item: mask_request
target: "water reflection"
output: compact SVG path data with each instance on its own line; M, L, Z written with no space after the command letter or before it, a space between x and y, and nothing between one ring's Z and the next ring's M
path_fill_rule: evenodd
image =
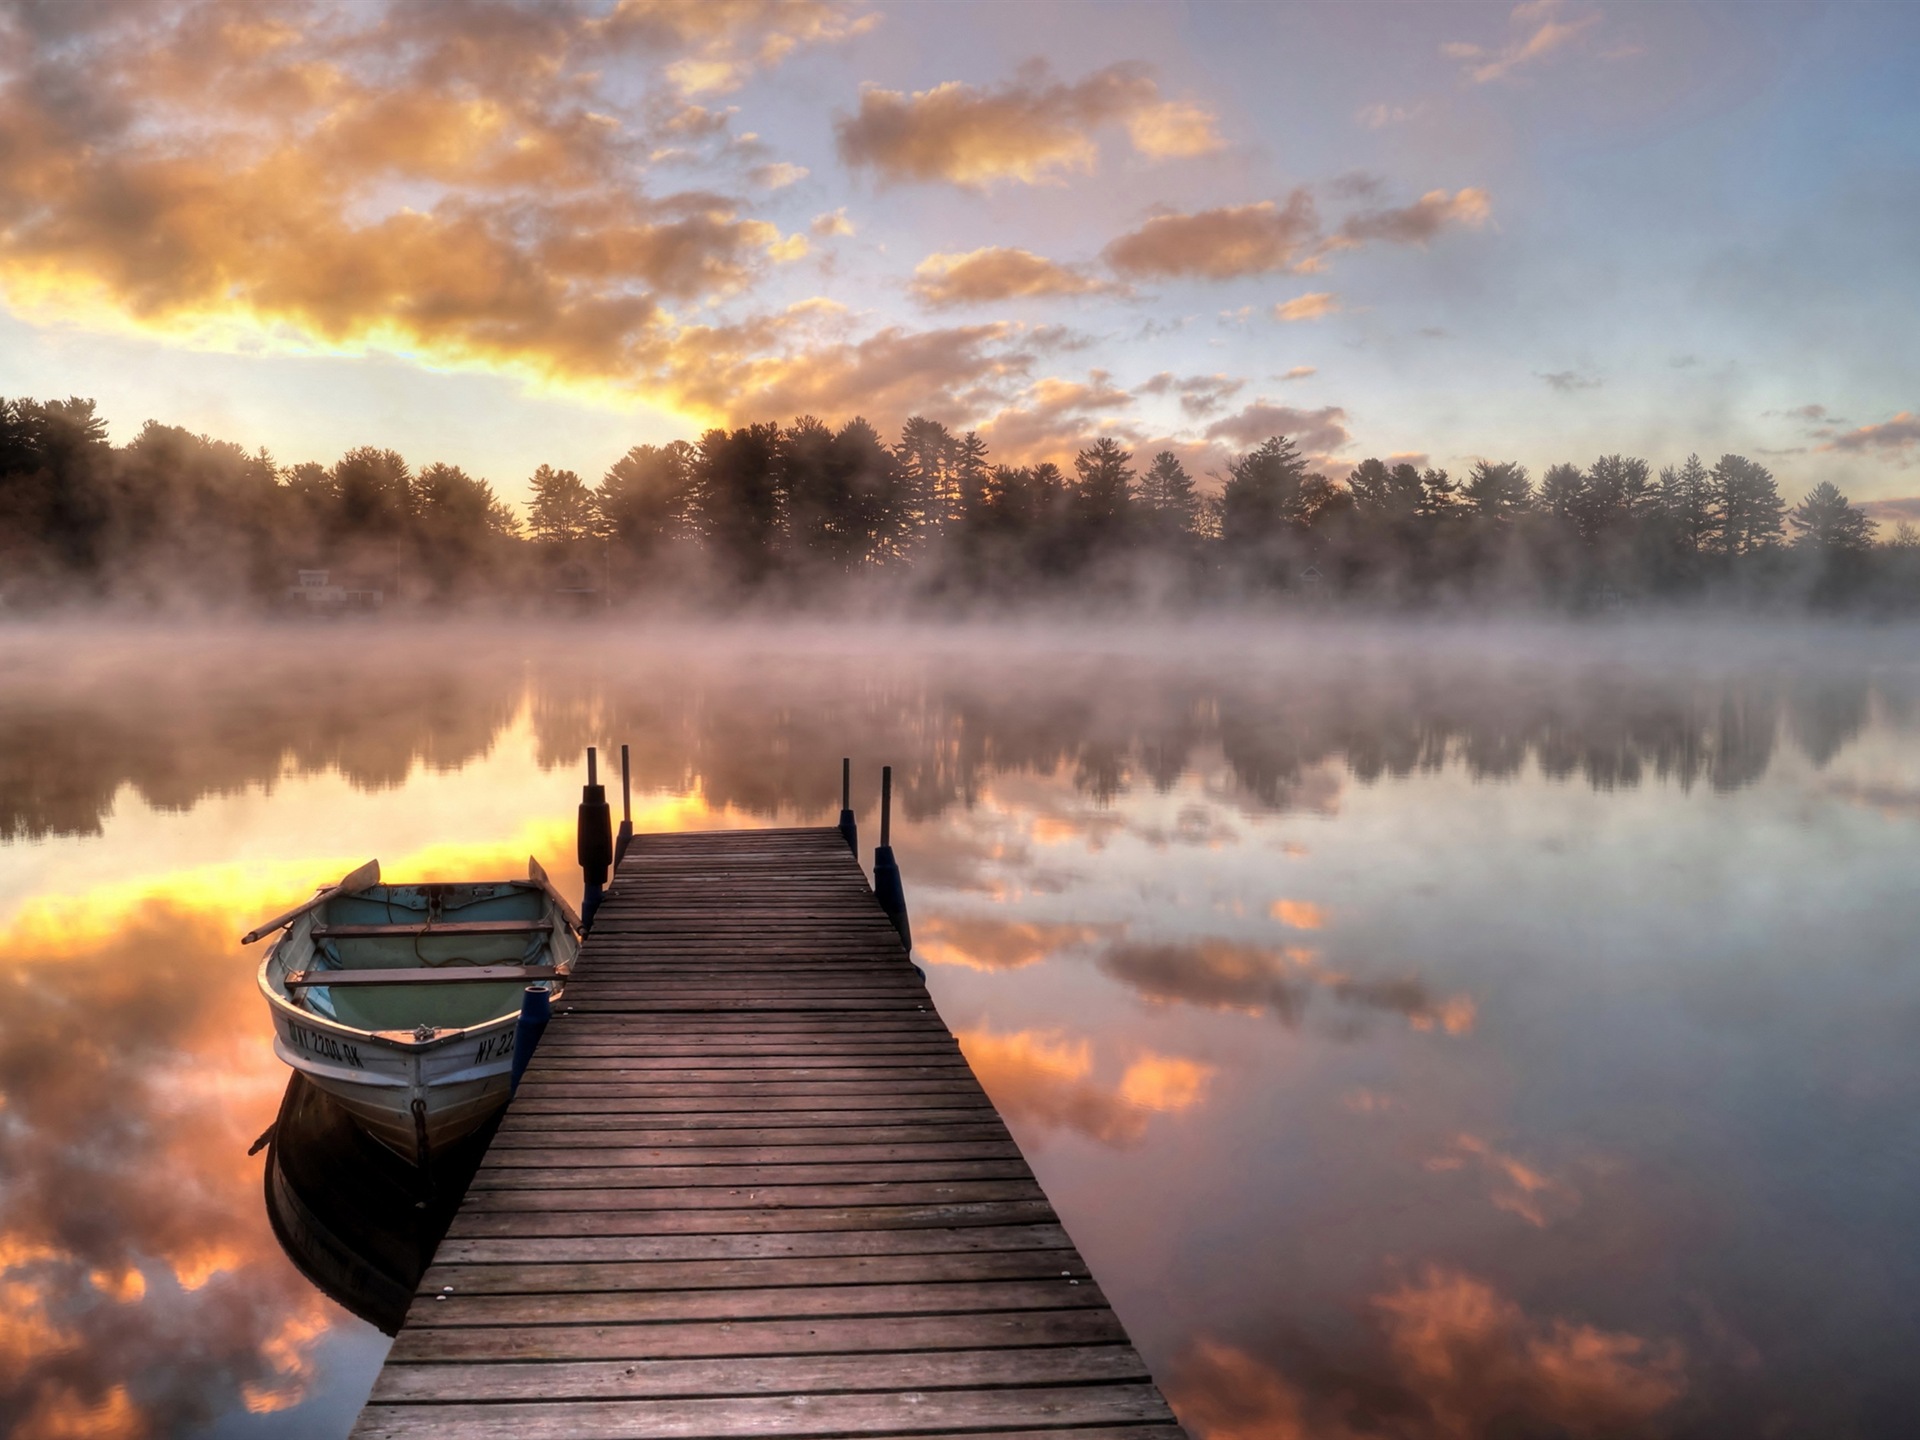
M679 792L697 783L709 804L757 815L821 812L834 802L831 760L847 750L893 756L906 813L923 820L974 801L995 774L1070 775L1075 792L1103 805L1138 785L1166 791L1209 750L1223 757L1242 799L1266 809L1314 808L1329 765L1366 784L1457 764L1479 780L1511 779L1527 768L1609 790L1651 778L1730 791L1762 777L1783 739L1822 766L1879 713L1903 721L1914 711L1912 674L1810 647L1790 667L1765 650L1703 676L1689 664L1650 667L1549 639L1537 647L1429 647L1418 639L1386 657L1371 645L1295 641L1180 659L1181 651L1033 657L967 648L927 655L802 653L776 636L721 655L700 636L633 646L597 641L585 663L564 663L546 636L509 631L408 642L377 631L299 637L242 632L201 655L111 634L66 647L0 636L0 839L97 834L122 787L161 810L325 770L369 791L400 785L416 765L451 770L482 756L528 706L541 766L572 764L585 745L631 736L638 785ZM484 639L484 662L466 657Z
M342 1308L389 1336L396 1334L422 1276L451 1223L499 1119L433 1156L431 1174L414 1168L365 1133L339 1105L295 1071L288 1083L265 1156L265 1204L275 1237L302 1275Z
M23 1435L345 1434L424 1243L403 1184L387 1184L384 1219L339 1203L344 1138L288 1095L235 933L368 854L407 880L490 873L533 852L567 883L579 748L631 743L642 828L831 821L842 753L894 765L907 816L895 830L931 991L1197 1440L1572 1435L1900 1435L1920 1410L1911 1197L1920 1182L1920 973L1905 962L1920 924L1918 675L1907 636L1341 635L1102 638L755 635L619 640L374 631L224 636L219 644L0 641L0 946L0 1429ZM271 1171L245 1151L285 1103Z

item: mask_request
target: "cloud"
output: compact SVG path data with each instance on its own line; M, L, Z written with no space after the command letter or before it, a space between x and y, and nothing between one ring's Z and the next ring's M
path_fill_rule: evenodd
M1092 1046L1085 1038L1070 1038L1058 1030L1026 1030L1001 1034L984 1027L956 1032L956 1037L977 1076L1003 1115L1016 1125L1023 1121L1049 1129L1069 1129L1111 1146L1126 1147L1141 1139L1153 1113L1174 1113L1201 1104L1213 1067L1145 1051L1128 1066L1117 1084L1103 1084L1095 1078Z
M1292 437L1303 452L1313 455L1331 454L1345 446L1352 437L1345 424L1346 410L1337 406L1325 406L1312 410L1303 410L1259 398L1234 414L1213 423L1204 432L1207 439L1227 441L1245 447L1257 446L1276 434Z
M1406 106L1390 105L1380 102L1362 108L1355 115L1356 122L1366 128L1376 130L1407 122L1424 112L1425 107L1421 105Z
M1569 394L1582 390L1600 388L1603 383L1599 378L1590 376L1571 370L1554 372L1536 372L1539 378L1556 391Z
M773 162L755 168L749 173L753 183L767 189L781 189L805 178L811 173L806 167L785 162Z
M1015 328L1002 322L919 331L892 326L856 341L809 334L805 328L817 318L806 312L766 317L742 325L687 329L677 339L663 366L663 382L672 388L680 403L717 416L816 415L832 421L862 414L885 430L915 412L949 423L965 423L996 395L1014 393L1024 385L1031 357L1018 348Z
M858 7L829 0L648 0L620 0L604 19L591 23L591 33L604 44L615 47L633 45L664 54L680 53L665 72L677 89L686 94L734 91L756 71L775 67L801 46L841 41L866 32L879 22L877 13L857 13Z
M1093 943L1111 928L1088 925L1008 921L976 916L951 916L934 913L915 924L915 952L929 963L986 971L1021 969L1045 961L1060 951Z
M1529 0L1511 10L1510 22L1521 30L1507 45L1491 50L1473 43L1453 42L1442 46L1442 54L1464 62L1463 73L1473 84L1485 84L1508 78L1517 70L1533 64L1573 43L1599 22L1600 14L1594 11L1571 21L1557 18L1562 6L1559 0Z
M1214 128L1214 117L1199 106L1186 101L1168 101L1136 112L1125 121L1130 140L1137 151L1148 158L1189 158L1218 151L1223 143Z
M1905 523L1920 525L1920 496L1887 498L1860 502L1855 507L1880 524L1895 525Z
M1310 273L1320 268L1326 255L1370 243L1426 244L1449 226L1482 227L1491 215L1491 202L1485 189L1469 187L1452 193L1435 189L1408 206L1358 212L1345 218L1331 235L1323 234L1311 192L1296 188L1282 207L1270 201L1187 213L1173 212L1153 216L1138 229L1112 241L1102 253L1115 271L1131 278L1194 278L1220 280L1283 272ZM1378 187L1365 177L1356 177L1368 191ZM1356 184L1351 180L1340 189L1353 192Z
M841 207L833 211L816 216L809 227L814 235L821 238L851 236L856 233L854 224L847 218L845 208Z
M716 194L649 194L633 139L653 122L622 100L633 74L659 59L651 47L748 45L755 64L840 24L838 7L744 3L719 7L629 4L600 19L576 10L421 6L347 10L326 26L271 25L262 13L203 3L77 22L68 42L36 51L0 95L0 151L8 154L9 184L0 198L0 293L26 317L140 331L191 344L341 352L396 351L432 364L513 372L542 383L646 393L669 407L681 402L713 331L684 325L667 307L677 301L713 302L743 292L768 266L798 257L806 243ZM661 122L684 131L714 130L713 113L676 106Z
M1818 449L1825 451L1860 453L1875 451L1886 453L1904 453L1920 445L1920 416L1903 410L1887 421L1877 425L1865 425L1838 435Z
M1160 372L1138 387L1135 394L1156 395L1177 394L1182 411L1190 418L1197 419L1216 412L1245 386L1245 381L1220 374L1200 375L1178 378L1170 372Z
M1429 1159L1424 1167L1430 1172L1458 1171L1472 1167L1492 1181L1488 1198L1495 1209L1514 1214L1539 1229L1578 1210L1582 1198L1572 1186L1468 1133L1456 1136L1446 1151Z
M1060 264L1020 248L988 247L961 254L940 253L929 256L917 266L909 290L924 304L936 308L1050 296L1083 294L1111 288L1074 268Z
M1544 1324L1529 1319L1519 1306L1476 1277L1441 1266L1427 1266L1418 1278L1372 1300L1404 1384L1422 1399L1442 1434L1480 1434L1523 1417L1537 1427L1584 1435L1617 1433L1649 1422L1684 1394L1684 1353L1677 1344L1658 1345L1631 1334L1558 1319Z
M1685 1353L1680 1346L1565 1319L1536 1320L1484 1281L1456 1269L1429 1265L1416 1277L1373 1297L1366 1305L1375 1340L1368 1350L1328 1364L1305 1364L1301 1380L1242 1348L1203 1334L1171 1365L1165 1389L1186 1427L1209 1440L1359 1440L1391 1434L1474 1437L1513 1433L1582 1436L1637 1434L1686 1394ZM1282 1352L1300 1365L1298 1346Z
M1485 189L1469 187L1450 194L1443 190L1429 191L1411 205L1365 212L1344 219L1332 243L1337 247L1371 241L1407 244L1426 244L1448 226L1459 225L1478 229L1486 223L1491 213L1490 199Z
M1274 305L1272 312L1275 319L1282 322L1299 322L1317 319L1338 312L1341 308L1336 296L1327 292L1311 292Z
M1309 378L1317 374L1317 367L1305 365L1293 367L1276 378L1284 382L1289 382Z
M261 1214L261 1160L246 1157L247 1144L271 1116L286 1074L269 1052L234 1039L254 1032L258 999L246 970L230 964L236 920L227 914L149 899L114 905L79 897L30 908L0 932L0 1175L0 1411L11 1435L131 1437L199 1432L254 1399L302 1400L336 1311L288 1265ZM78 1044L66 1017L82 1007L88 1017L86 1041Z
M1323 993L1342 1005L1404 1016L1411 1029L1457 1035L1471 1031L1475 1008L1470 996L1435 998L1419 980L1410 978L1362 979L1326 966L1318 950L1304 946L1261 947L1212 938L1176 944L1121 942L1112 945L1097 959L1098 968L1152 1002L1173 1002L1272 1017L1292 1029L1301 1022L1312 994Z
M1092 439L1094 430L1127 438L1131 432L1111 419L1112 413L1132 407L1134 395L1114 385L1109 373L1095 369L1084 382L1049 376L1034 382L1011 403L978 428L1004 464L1066 457ZM1088 822L1069 817L1047 817L1035 824L1035 838L1070 838L1088 831ZM1091 827L1097 834L1102 828L1119 828L1122 822L1112 817L1099 817Z
M1058 182L1066 174L1093 172L1099 152L1092 132L1105 124L1122 124L1135 150L1150 158L1187 157L1218 147L1209 114L1188 102L1163 100L1150 72L1140 65L1116 64L1071 84L1056 80L1042 62L1025 65L1014 80L993 89L952 81L912 94L875 87L863 88L857 113L835 121L839 154L848 167L871 169L884 183L943 182L975 188L1000 180L1032 185Z
M1324 928L1327 918L1327 913L1324 908L1311 902L1283 898L1273 901L1269 908L1269 916L1290 928L1302 930L1318 930Z
M1195 278L1221 280L1289 270L1318 234L1318 222L1310 195L1303 189L1294 191L1283 208L1271 202L1155 216L1138 229L1113 241L1103 254L1118 273L1133 278Z

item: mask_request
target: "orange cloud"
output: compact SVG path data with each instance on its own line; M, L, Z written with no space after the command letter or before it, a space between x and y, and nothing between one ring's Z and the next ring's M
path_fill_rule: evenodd
M1562 1319L1539 1323L1484 1282L1461 1272L1430 1265L1418 1277L1369 1301L1383 1353L1321 1366L1299 1381L1245 1350L1203 1334L1174 1362L1167 1379L1168 1398L1196 1440L1354 1440L1391 1434L1443 1436L1461 1440L1506 1433L1556 1434L1587 1439L1636 1432L1671 1407L1686 1391L1682 1348Z
M1118 273L1133 278L1195 278L1222 280L1291 269L1320 231L1312 201L1306 190L1296 190L1283 208L1271 202L1155 216L1138 229L1108 244L1104 256Z
M612 46L633 45L654 52L684 52L667 67L667 75L684 94L733 91L757 70L774 67L801 46L844 40L870 30L879 20L877 13L856 14L858 7L830 0L620 0L607 17L590 27L593 37Z
M1839 435L1817 448L1823 451L1860 452L1875 450L1886 452L1904 452L1920 445L1920 416L1903 410L1887 421L1876 425L1865 425Z
M1111 927L1007 921L983 917L946 916L936 913L915 924L915 953L929 963L986 971L1021 969L1042 962L1059 951L1092 943Z
M1540 1325L1482 1281L1458 1271L1430 1265L1418 1278L1371 1302L1384 1321L1388 1345L1405 1385L1421 1398L1441 1434L1477 1435L1519 1417L1581 1437L1614 1434L1652 1419L1684 1394L1684 1354L1677 1344L1657 1345L1630 1334L1559 1320Z
M1109 122L1123 124L1136 151L1151 158L1192 156L1217 146L1208 113L1189 103L1163 101L1151 74L1140 65L1113 65L1070 85L1054 79L1043 64L1026 65L1014 81L992 89L952 81L912 94L872 87L862 90L858 112L836 121L839 154L850 167L871 169L884 183L947 182L974 189L999 180L1030 185L1056 183L1066 174L1092 172L1099 152L1091 132Z
M1480 1137L1464 1133L1454 1138L1449 1151L1426 1161L1426 1169L1437 1172L1461 1169L1471 1161L1494 1182L1488 1197L1494 1208L1516 1215L1537 1228L1544 1228L1553 1220L1562 1219L1580 1206L1580 1195L1572 1186L1499 1149Z
M1449 226L1482 227L1491 216L1491 201L1485 189L1464 188L1450 195L1444 190L1429 191L1410 205L1358 213L1343 220L1331 244L1337 248L1375 241L1404 244L1425 244Z
M1352 438L1344 423L1348 413L1340 406L1326 406L1313 410L1303 410L1260 399L1208 426L1204 433L1209 440L1224 440L1243 446L1256 446L1272 436L1283 435L1293 438L1302 451L1310 455L1322 455L1338 451Z
M1001 1112L1012 1121L1026 1120L1048 1128L1067 1128L1109 1145L1126 1146L1136 1142L1145 1132L1151 1113L1173 1113L1199 1104L1214 1070L1197 1062L1146 1052L1133 1061L1114 1088L1095 1080L1092 1047L1086 1039L1070 1039L1058 1031L995 1032L984 1028L955 1032L969 1062Z
M1214 127L1214 117L1199 106L1186 101L1169 101L1134 112L1125 123L1135 150L1151 158L1189 158L1217 151L1223 144Z
M1173 1112L1190 1108L1200 1102L1215 1071L1214 1067L1183 1058L1148 1053L1131 1063L1123 1074L1118 1089L1121 1099L1138 1107L1159 1112Z
M1493 50L1468 42L1453 42L1442 46L1442 54L1464 62L1464 74L1473 84L1485 84L1510 77L1517 70L1537 62L1572 43L1601 20L1597 11L1570 21L1557 18L1562 0L1528 0L1512 9L1510 20L1525 29L1506 45Z
M1339 311L1341 307L1333 294L1325 292L1310 292L1288 301L1276 303L1272 312L1275 319L1284 322L1294 322L1314 320Z
M1319 906L1310 902L1283 898L1274 901L1268 910L1272 918L1291 928L1305 930L1318 930L1324 927L1327 913Z
M929 255L916 269L909 290L923 303L935 308L1049 296L1082 294L1109 288L1103 283L1075 269L1018 248L990 247L963 253Z
M282 23L275 13L205 1L106 23L77 19L72 43L32 55L36 84L11 83L0 96L0 150L9 155L6 194L0 197L0 296L26 317L134 330L189 344L353 353L390 350L437 365L504 371L543 384L644 394L664 408L702 409L715 335L674 315L668 304L737 295L768 267L804 255L806 242L712 194L650 195L630 137L655 123L622 101L622 62L643 67L682 45L770 64L789 49L854 25L842 8L803 0L711 4L629 3L598 19L580 11L421 6L352 12L323 27ZM683 140L725 127L726 117L688 106L659 122ZM733 330L732 343L764 352L776 319ZM799 168L776 162L760 167L762 184L790 182ZM78 86L99 102L79 110L58 99Z

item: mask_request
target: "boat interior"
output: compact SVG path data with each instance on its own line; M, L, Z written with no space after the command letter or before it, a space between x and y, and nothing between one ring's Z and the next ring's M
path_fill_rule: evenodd
M518 1010L526 983L551 976L556 918L546 891L530 881L480 884L377 885L330 899L289 935L281 973L288 995L313 1012L365 1030L410 1029L421 1024L454 1028L472 1026ZM316 984L317 973L339 970L373 983ZM467 979L457 973L475 966L507 967L499 979ZM449 974L422 974L421 983L396 983L390 972L444 970ZM303 971L312 977L303 983L296 979Z

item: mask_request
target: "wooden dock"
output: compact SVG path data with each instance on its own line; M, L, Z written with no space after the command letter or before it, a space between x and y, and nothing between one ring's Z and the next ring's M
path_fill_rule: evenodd
M892 1437L964 1434L984 1440L1185 1440L1162 1397L932 1003L854 857L831 828L636 836L598 917L578 970L409 1313L353 1435L375 1437Z

